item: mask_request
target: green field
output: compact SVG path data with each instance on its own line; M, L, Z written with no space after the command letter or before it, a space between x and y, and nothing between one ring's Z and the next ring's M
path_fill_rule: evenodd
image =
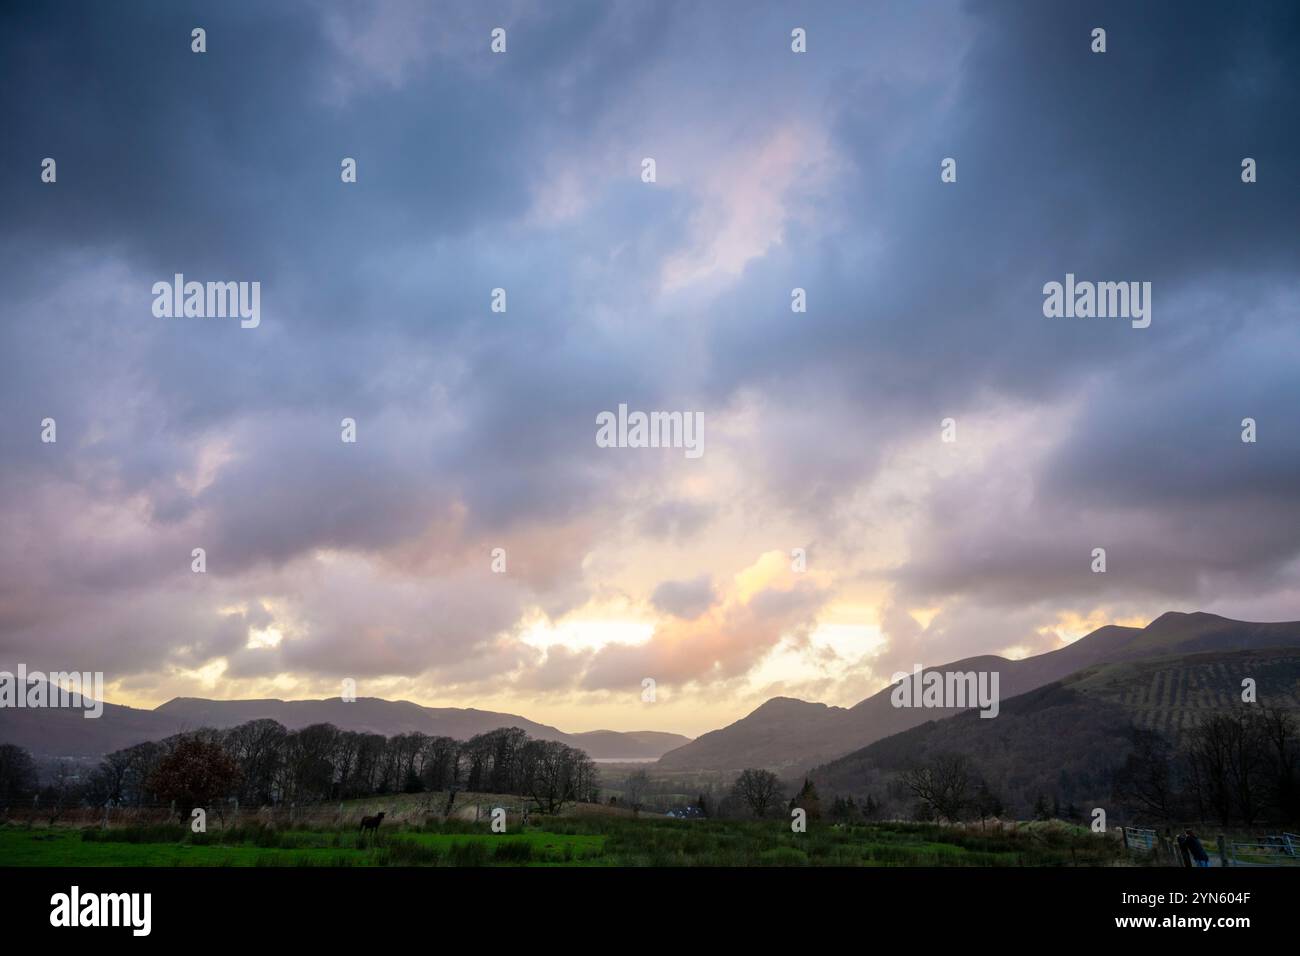
M989 831L904 823L883 823L841 827L813 824L806 833L795 834L782 822L567 817L547 819L518 833L491 834L487 827L457 822L392 828L375 839L362 840L354 830L244 826L194 835L178 824L100 828L0 826L0 865L13 866L805 866L1004 866L1115 865L1124 859L1115 841L1064 825L1027 825L1008 830Z

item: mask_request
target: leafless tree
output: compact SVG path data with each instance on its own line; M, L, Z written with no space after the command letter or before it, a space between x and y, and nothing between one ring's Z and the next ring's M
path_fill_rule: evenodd
M525 745L521 761L527 781L526 789L541 813L556 814L568 803L592 799L594 795L595 775L594 764L585 753L558 742L550 741L532 740Z
M227 730L222 743L240 767L243 774L239 797L243 803L251 805L271 804L276 800L275 785L279 766L283 756L285 739L288 732L284 726L271 719L256 719Z
M933 758L929 763L906 770L902 775L903 784L939 818L952 822L960 820L965 810L970 804L975 783L969 759L959 754L945 754Z
M1211 811L1222 825L1228 825L1237 812L1246 823L1251 823L1259 816L1266 753L1252 713L1244 709L1230 713L1216 714L1206 719L1190 731L1187 753L1192 787L1199 809Z
M649 787L649 778L646 770L638 770L628 775L624 788L624 799L627 805L631 807L634 812L638 812L644 805L645 798Z
M1138 813L1165 822L1173 821L1177 817L1179 804L1174 777L1171 747L1161 735L1153 731L1135 727L1130 730L1133 749L1115 775L1114 794L1119 801Z
M423 760L423 782L429 791L440 791L456 787L459 782L459 772L458 760L460 745L458 741L446 736L437 736L428 739Z
M1300 782L1297 778L1300 767L1300 724L1293 713L1283 708L1260 704L1256 720L1257 727L1265 753L1271 785L1268 797L1279 819L1293 820L1300 816Z
M781 795L780 781L775 774L767 770L750 768L743 771L734 783L733 792L757 817L762 818L777 804Z
M48 823L51 827L70 810L80 802L81 794L75 769L69 761L61 760L56 765L51 781L41 791L41 806L47 817Z

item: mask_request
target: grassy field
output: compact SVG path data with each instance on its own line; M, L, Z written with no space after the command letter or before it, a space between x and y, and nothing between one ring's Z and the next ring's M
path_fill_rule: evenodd
M682 821L653 817L630 818L605 815L547 818L530 827L505 834L492 834L486 826L462 821L395 826L374 839L361 839L354 830L322 829L306 824L287 828L250 824L196 835L176 823L110 827L0 825L0 866L752 866L1007 866L1114 865L1126 862L1117 842L1064 824L1025 825L990 831L905 823L884 823L842 827L813 823L807 833L795 834L782 822L742 821Z

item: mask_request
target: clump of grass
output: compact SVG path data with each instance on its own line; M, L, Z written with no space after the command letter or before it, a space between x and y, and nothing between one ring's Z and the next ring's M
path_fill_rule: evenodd
M457 842L452 844L448 856L449 865L462 867L479 866L487 865L489 858L488 847L483 841L474 841L472 842Z
M454 818L446 820L441 820L431 817L426 819L425 823L414 828L414 832L437 834L454 834L459 835L486 833L487 825L486 820L480 822L470 821Z
M81 831L81 839L85 842L144 844L149 843L177 843L185 839L189 834L189 829L179 824L155 824L151 825L137 825L106 829L86 829Z
M402 866L436 865L442 861L443 852L438 846L421 843L410 839L397 838L392 840L382 849L377 852L382 857L385 865Z
M196 846L251 845L266 849L295 849L313 847L330 838L320 834L297 830L283 830L257 823L227 828L221 828L195 833L186 825L178 823L166 823L107 828L87 828L80 831L81 839L85 842L142 844L187 842Z
M493 860L498 863L527 863L533 859L533 845L526 840L502 840L495 843L493 855ZM566 844L566 850L570 850L571 846Z
M804 866L808 864L808 854L798 848L787 846L779 846L760 852L759 859L763 865L774 866Z

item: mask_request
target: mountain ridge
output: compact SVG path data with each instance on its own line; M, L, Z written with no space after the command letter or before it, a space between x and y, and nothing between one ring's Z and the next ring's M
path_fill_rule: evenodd
M345 730L392 735L417 732L463 740L501 727L518 727L534 738L562 742L585 751L596 760L651 760L691 739L682 735L658 731L621 731L598 730L569 733L518 715L471 708L433 708L405 700L392 701L373 697L288 700L273 698L226 700L177 696L150 710L103 702L104 715L89 721L78 709L0 709L0 742L17 744L40 756L98 757L118 749L204 727L225 728L259 719L274 719L292 731L317 723L331 723Z
M656 766L669 770L738 770L748 767L763 767L792 774L829 762L886 737L925 723L960 713L964 708L895 708L890 700L892 685L850 707L840 708L788 698L773 698L731 725L705 734L659 758ZM1001 699L1014 697L1066 677L1088 666L1171 653L1188 654L1200 651L1225 651L1300 644L1300 622L1261 623L1237 621L1208 613L1168 611L1141 628L1108 623L1064 647L1016 661L988 654L923 668L923 672L998 670ZM802 706L782 705L779 719L769 707L774 701L792 701Z
M1105 805L1112 797L1113 775L1132 750L1132 728L1157 732L1174 745L1209 714L1236 712L1241 706L1242 677L1254 678L1259 700L1292 712L1300 712L1300 643L1276 647L1218 650L1169 654L1095 665L1003 702L998 721L984 721L971 711L925 723L874 742L809 771L810 776L826 794L899 794L899 773L945 754L961 753L1016 814L1025 814L1037 795L1054 795L1059 801L1084 806ZM1067 753L1059 746L1063 735L1071 740ZM903 812L909 809L905 802L894 809Z

